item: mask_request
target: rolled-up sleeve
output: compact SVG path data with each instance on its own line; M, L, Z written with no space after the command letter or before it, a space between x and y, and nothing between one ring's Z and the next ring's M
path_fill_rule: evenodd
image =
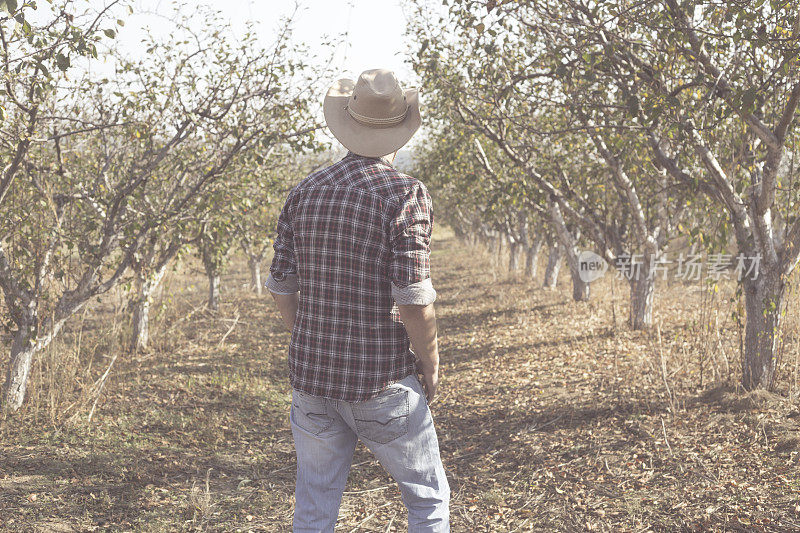
M392 294L397 303L403 305L427 305L435 301L436 295L430 277L430 245L433 222L433 211L431 198L424 184L417 182L402 201L391 222L390 241L392 252L389 270Z
M297 264L294 247L294 238L291 217L294 189L289 195L279 216L277 224L277 234L273 246L274 254L265 285L271 292L278 294L293 294L299 291L299 286L297 272Z

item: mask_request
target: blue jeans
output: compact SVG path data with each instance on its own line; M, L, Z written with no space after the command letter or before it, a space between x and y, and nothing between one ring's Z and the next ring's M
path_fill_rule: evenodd
M409 533L428 532L449 532L449 507L450 489L440 457L438 441L432 418L419 378L413 374L393 384L373 398L362 402L349 402L324 398L293 389L290 423L297 455L297 476L293 531L305 533L333 532L357 440L361 439L398 484L408 513Z

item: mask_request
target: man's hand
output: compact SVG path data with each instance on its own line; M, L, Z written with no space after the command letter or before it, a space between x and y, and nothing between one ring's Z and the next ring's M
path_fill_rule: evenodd
M423 384L429 405L433 400L438 387L439 378L438 374L439 364L437 326L433 304L423 305L398 305L401 319L408 333L414 351L418 358L417 367L423 376Z
M420 373L422 374L422 384L425 391L428 404L432 402L436 394L439 382L438 367L431 369L420 369Z
M297 312L299 305L299 293L289 294L285 294L275 293L270 291L276 303L281 315L283 322L290 332L293 330Z

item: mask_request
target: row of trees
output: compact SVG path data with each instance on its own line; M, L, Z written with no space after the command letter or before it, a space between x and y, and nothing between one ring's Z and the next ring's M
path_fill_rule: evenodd
M746 317L742 378L745 389L770 388L775 384L779 340L789 278L800 259L800 228L797 111L800 94L800 6L789 0L716 2L693 0L565 0L558 2L531 0L447 0L448 13L440 18L420 0L410 31L418 47L412 64L424 83L429 115L434 119L434 136L421 158L418 172L431 177L446 208L443 216L459 233L473 239L491 239L502 233L511 242L513 257L519 247L535 258L542 241L558 242L571 270L575 300L589 299L589 286L578 277L577 247L586 245L629 274L633 257L639 258L638 275L630 275L630 325L634 328L650 327L656 279L650 269L664 260L665 248L678 239L712 250L731 250L745 261L758 262L758 276L744 276L741 282Z
M290 154L312 147L315 125L312 106L316 74L302 59L306 50L291 43L290 20L285 20L272 45L264 49L250 29L236 36L215 12L200 10L189 16L175 14L173 35L167 40L148 38L146 54L133 60L116 54L112 42L128 8L115 0L99 13L71 0L33 3L0 1L0 243L0 286L3 327L12 340L2 402L13 411L22 405L33 358L57 336L67 320L92 300L121 284L131 287L132 349L139 349L147 345L149 307L152 295L170 265L194 245L209 277L210 306L217 306L220 272L231 247L241 246L249 259L255 289L261 290L259 266L268 246L268 230L288 186L282 177ZM116 69L110 79L87 75L99 58Z

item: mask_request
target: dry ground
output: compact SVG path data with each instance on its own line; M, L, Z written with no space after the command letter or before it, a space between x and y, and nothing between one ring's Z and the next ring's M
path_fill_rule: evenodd
M595 284L591 303L571 303L566 272L558 291L542 291L533 281L494 272L497 259L457 242L448 231L438 230L433 247L433 280L439 294L442 372L441 394L432 407L452 490L452 531L800 531L800 410L797 399L798 308L794 294L784 350L779 394L738 392L738 334L725 286L718 292L677 284L659 288L655 331L631 333L624 324L626 288L610 275ZM29 401L21 413L0 418L0 531L289 531L291 522L295 458L287 419L290 397L284 354L288 339L269 300L246 291L246 268L239 260L224 279L223 307L216 316L203 310L204 280L198 268L170 275L154 308L152 348L135 357L119 352L125 337L121 293L110 295L76 320L67 335L37 361ZM358 447L336 531L405 531L405 514L397 488L362 445ZM118 353L102 391L96 385Z

